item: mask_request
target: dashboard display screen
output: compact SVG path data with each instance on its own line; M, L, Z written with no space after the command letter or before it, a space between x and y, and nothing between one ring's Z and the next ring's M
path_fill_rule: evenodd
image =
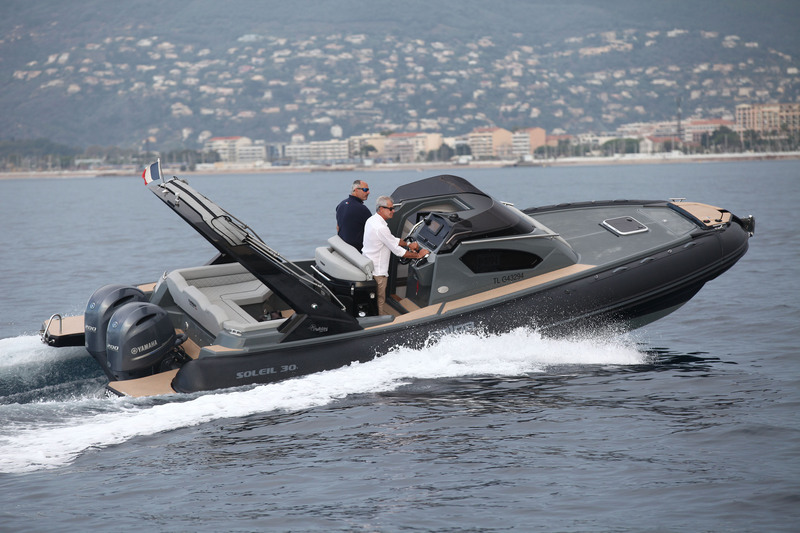
M429 231L434 235L438 235L438 234L442 227L442 223L434 219L433 220L432 219L428 225L428 227Z

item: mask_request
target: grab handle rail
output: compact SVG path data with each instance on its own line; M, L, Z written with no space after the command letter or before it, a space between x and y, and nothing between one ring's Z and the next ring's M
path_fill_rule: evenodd
M51 316L47 322L46 326L44 328L41 333L41 339L43 343L47 343L46 337L50 330L50 326L53 320L57 318L58 319L59 329L58 333L61 334L62 332L62 316L57 313Z

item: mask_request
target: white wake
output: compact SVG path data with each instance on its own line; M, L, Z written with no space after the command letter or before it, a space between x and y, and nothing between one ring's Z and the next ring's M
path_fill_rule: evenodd
M218 419L244 417L257 413L274 411L291 412L326 405L352 394L388 392L414 380L459 377L474 375L516 376L547 371L548 367L563 365L636 365L646 362L647 355L638 351L629 338L597 339L548 339L528 330L520 329L503 335L489 336L461 335L445 337L435 345L419 350L399 348L373 361L250 389L207 394L186 400L154 405L151 400L85 398L72 401L66 418L36 422L15 417L16 422L0 430L0 472L23 472L57 467L68 463L84 451L123 443L133 438L201 424ZM35 408L60 409L55 401L52 406L38 403ZM85 402L85 410L75 403ZM108 402L100 408L97 402Z
M89 356L83 347L67 348L53 348L42 343L38 336L21 336L9 338L0 339L0 371L25 365L35 365L39 366L49 364L55 361L65 360Z

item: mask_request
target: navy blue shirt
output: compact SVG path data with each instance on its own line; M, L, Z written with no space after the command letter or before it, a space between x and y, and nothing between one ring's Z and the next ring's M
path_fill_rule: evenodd
M362 250L363 242L364 226L367 219L371 216L371 212L358 197L351 195L337 206L336 211L336 217L338 228L338 234L344 241L353 246L360 252Z

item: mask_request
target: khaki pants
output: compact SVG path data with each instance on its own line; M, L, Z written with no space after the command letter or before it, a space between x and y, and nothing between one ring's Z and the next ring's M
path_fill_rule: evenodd
M384 309L385 311L386 290L387 286L388 278L387 276L374 276L377 286L377 293L376 293L378 309L378 314L381 315L385 314Z

